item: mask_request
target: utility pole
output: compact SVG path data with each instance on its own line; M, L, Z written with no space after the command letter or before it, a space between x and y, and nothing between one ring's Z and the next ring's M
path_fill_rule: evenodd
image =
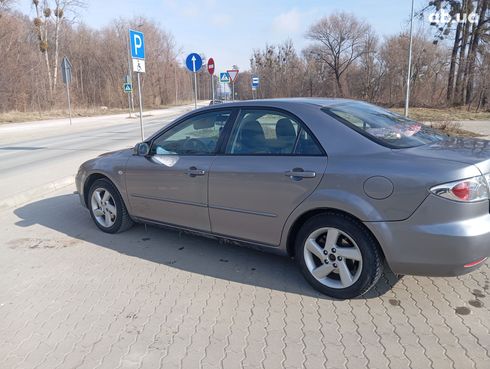
M177 105L178 101L178 92L177 75L177 64L175 61L174 66L174 72L175 90L175 105Z
M404 114L407 118L408 116L409 103L410 95L410 87L411 73L412 55L413 33L413 28L414 6L414 0L412 0L411 3L411 11L410 24L409 45L408 64L406 91L405 105Z

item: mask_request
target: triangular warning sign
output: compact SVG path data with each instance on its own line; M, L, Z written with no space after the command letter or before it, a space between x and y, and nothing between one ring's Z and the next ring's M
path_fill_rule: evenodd
M228 70L227 72L229 76L231 81L234 82L236 79L239 72L239 70L235 69L231 70Z

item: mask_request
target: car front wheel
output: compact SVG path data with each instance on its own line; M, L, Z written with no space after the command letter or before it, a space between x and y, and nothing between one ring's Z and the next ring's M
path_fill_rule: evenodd
M91 185L89 192L88 205L91 216L98 228L107 233L116 233L124 231L130 228L133 224L122 199L119 193L113 184L108 179L98 179Z
M317 290L333 298L346 299L358 297L362 295L375 285L382 273L382 257L376 241L363 225L344 214L336 213L329 213L315 216L307 221L299 231L296 241L296 258L300 268L307 281Z

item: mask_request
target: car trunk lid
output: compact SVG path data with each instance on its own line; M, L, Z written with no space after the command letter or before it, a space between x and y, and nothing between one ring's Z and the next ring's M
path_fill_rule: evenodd
M490 173L490 141L486 140L455 137L451 137L444 140L430 144L401 150L402 151L409 155L427 157L458 162L475 165L484 174Z

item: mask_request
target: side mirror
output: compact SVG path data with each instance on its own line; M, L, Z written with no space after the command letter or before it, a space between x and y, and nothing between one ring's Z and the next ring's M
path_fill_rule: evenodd
M137 144L136 144L134 148L134 155L142 156L146 156L148 155L150 151L150 147L148 143L144 142L142 142Z

